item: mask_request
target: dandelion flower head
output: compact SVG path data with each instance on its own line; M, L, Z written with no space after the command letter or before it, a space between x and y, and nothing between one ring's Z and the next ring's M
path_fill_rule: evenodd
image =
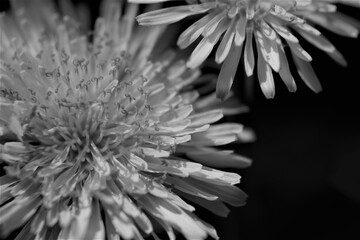
M353 6L360 7L360 0L206 0L194 1L190 0L188 5L171 7L157 10L142 14L137 19L141 25L153 25L174 23L189 16L204 14L204 16L190 26L179 36L177 44L182 48L186 48L201 36L201 40L193 51L187 63L187 67L198 67L206 60L218 42L215 58L215 62L223 64L219 75L217 87L217 96L222 99L227 95L232 85L241 56L243 56L244 67L247 76L252 76L257 61L257 75L262 91L267 98L273 98L275 94L275 88L273 76L273 72L278 73L286 85L289 91L296 91L296 85L291 72L284 47L288 46L294 63L300 76L308 87L316 92L321 91L321 85L310 63L312 59L311 55L300 46L298 35L329 55L333 59L341 64L346 66L346 62L341 54L329 40L325 37L312 25L317 25L340 35L353 38L357 37L360 26L359 22L337 11L337 3ZM164 0L131 0L131 2L151 3L156 2L164 2ZM257 51L257 57L253 52Z
M170 239L174 239L176 231L189 239L204 239L209 235L216 239L217 235L213 227L199 219L194 213L195 209L189 202L194 202L215 213L224 216L230 211L225 204L240 206L245 203L246 194L234 185L240 182L239 174L217 170L212 167L245 167L250 165L250 160L231 151L219 150L215 147L251 137L240 124L230 123L212 124L224 116L214 94L202 98L191 85L199 81L200 69L187 69L185 63L174 51L166 51L158 55L150 55L164 30L162 27L140 28L134 25L138 6L134 4L121 5L120 1L107 0L102 3L101 17L97 19L93 33L88 35L82 33L78 22L57 13L55 5L50 1L35 0L31 1L13 1L13 12L0 15L0 22L2 31L0 45L0 108L0 162L5 165L5 175L0 177L0 223L2 235L6 236L14 230L22 227L17 239L26 239L32 236L41 239L140 239L150 235L158 239L153 226L161 226L167 233ZM223 112L237 112L225 104ZM120 7L125 7L123 15Z

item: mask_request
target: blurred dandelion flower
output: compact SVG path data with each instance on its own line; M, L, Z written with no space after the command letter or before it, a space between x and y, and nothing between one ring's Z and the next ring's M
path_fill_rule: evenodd
M205 14L202 18L193 24L180 35L177 42L180 48L186 48L201 36L203 37L194 50L187 63L188 68L196 68L202 64L212 51L215 45L219 42L216 52L215 59L218 64L223 63L219 76L217 86L217 96L222 99L227 95L231 87L243 51L244 66L247 77L253 75L255 63L257 61L257 74L262 91L267 98L273 98L275 94L275 89L272 71L279 73L289 91L296 91L296 84L290 71L288 62L283 46L288 46L299 74L307 86L316 92L321 91L321 86L310 64L312 57L300 46L298 37L292 34L295 32L316 47L324 51L331 57L342 65L346 64L345 60L337 50L312 24L318 25L338 34L349 37L357 37L360 23L338 12L335 4L340 3L360 7L360 0L201 0L199 1L186 1L193 4L182 6L178 6L161 9L145 13L136 18L141 25L149 25L170 24L192 15ZM129 0L132 2L143 3L164 2L164 0ZM255 48L257 49L257 59L253 56ZM256 46L252 45L255 38Z
M186 68L185 63L174 51L167 51L149 61L152 50L163 32L164 28L145 28L134 27L137 5L128 4L122 17L120 1L108 0L102 4L102 17L97 19L94 32L91 36L80 34L78 24L67 17L60 17L51 1L14 1L13 14L2 14L0 19L1 29L0 75L1 79L0 160L5 166L6 174L0 177L0 222L2 235L6 236L16 228L23 227L17 239L27 239L30 235L40 239L142 239L150 234L158 240L153 226L160 226L165 229L170 239L175 239L174 229L189 239L205 239L208 235L218 239L216 232L212 227L195 216L194 207L181 198L195 202L215 213L224 216L230 211L224 203L236 206L244 205L247 195L234 185L241 181L238 174L216 170L211 167L245 167L251 164L250 160L231 151L219 150L215 148L238 140L247 141L252 139L253 135L239 124L223 123L209 126L223 117L223 112L234 113L239 110L230 103L220 108L214 94L202 98L192 86L202 79L199 70Z

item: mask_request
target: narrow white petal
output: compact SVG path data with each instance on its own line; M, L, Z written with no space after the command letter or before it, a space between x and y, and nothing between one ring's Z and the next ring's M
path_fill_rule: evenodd
M185 30L179 37L177 41L177 45L182 49L186 48L187 47L197 39L202 33L203 32L206 25L212 17L213 18L216 14L216 12L211 12L205 16L200 19Z
M289 31L289 29L282 25L274 18L270 18L270 21L269 21L271 25L277 33L278 34L285 39L292 42L297 43L300 41Z
M211 19L207 22L203 32L202 33L203 37L207 37L214 33L214 32L220 23L221 22L226 18L226 14L225 11L221 11L223 12L217 12L217 14Z
M285 54L285 52L282 46L282 44L279 40L278 44L279 44L278 50L279 48L279 54L281 65L279 72L279 74L290 92L295 92L297 88L296 85L295 81L290 71L290 70L287 58Z
M214 239L219 239L219 236L218 236L215 228L209 224L205 222L200 219L194 214L190 214L190 216L194 219L197 224L198 225L205 231Z
M216 97L224 101L230 90L234 80L240 59L242 51L242 46L244 45L238 46L234 44L233 44L230 52L221 68L218 79L216 87Z
M321 91L322 89L320 82L317 77L310 63L309 63L305 61L293 54L293 58L295 63L297 67L298 72L300 76L308 87L317 93Z
M66 239L77 239L81 240L83 239L85 240L85 237L88 231L88 227L90 220L92 209L91 203L88 205L79 207L79 212L75 215L74 219L71 224L70 229L65 236L61 236L61 238Z
M216 52L216 54L215 59L217 63L222 63L228 55L232 45L235 34L235 26L236 22L234 18L226 31L224 36L220 43L220 44Z
M105 228L100 212L99 204L97 200L94 200L93 204L92 213L87 230L87 231L86 235L84 239L87 240L104 240L105 238Z
M187 63L187 67L194 69L195 68L201 65L205 59L209 56L215 44L216 44L223 33L227 28L227 26L226 21L221 21L217 26L215 30L210 36L203 38L194 50L191 55L190 58Z
M188 179L191 184L202 190L216 195L219 196L220 200L221 200L233 206L242 206L247 203L246 202L248 195L240 189L234 186L228 185L229 186L223 185L215 185L209 184L206 182L201 181L193 179Z
M264 59L271 67L275 72L278 72L280 68L280 61L277 46L276 40L275 42L276 37L275 35L274 40L271 40L265 37L264 36L261 32L257 31L255 31L255 37L257 45L258 51L259 49Z
M288 44L290 48L292 53L293 53L297 56L303 60L308 62L312 61L312 58L309 53L308 53L297 43L293 43L289 41L287 41Z
M198 14L206 12L211 8L211 5L205 4L193 4L195 5L191 5L172 7L166 8L153 11L145 13L140 15L136 18L140 25L151 25L168 24L176 22L185 18L189 16Z
M248 30L246 33L246 40L244 54L244 58L245 70L246 74L248 77L253 75L254 65L255 63L252 43L253 39L253 34L252 30Z
M3 236L7 236L11 231L19 227L24 224L34 215L38 208L41 203L40 199L36 198L30 199L15 199L8 203L4 205L0 208L0 225L6 224L6 228L2 228L2 232Z
M244 14L240 14L240 18L238 20L236 26L236 31L235 35L234 40L236 46L241 46L243 43L245 39L245 37L247 21L245 14L243 13Z
M193 196L193 195L188 194L179 192L180 195L185 198L192 202L196 203L204 208L217 215L223 217L227 217L230 212L229 208L223 203L222 204L221 200L209 201L205 199Z
M149 234L152 232L153 232L153 227L151 222L145 213L141 212L140 215L135 218L134 219L139 228L144 232L144 233Z
M195 208L187 203L180 197L176 194L169 192L168 199L173 203L183 209L190 212L194 212L195 210Z
M271 68L265 61L262 56L258 56L258 60L257 67L258 77L260 85L261 88L266 98L273 98L275 95L275 87L272 72ZM259 48L259 52L261 51Z
M122 211L114 208L110 206L105 207L106 214L104 214L108 217L115 230L119 235L125 239L132 239L135 235L135 227L134 225L127 215ZM113 232L112 235L114 235Z
M303 32L299 31L300 35L315 46L320 49L324 51L332 58L341 65L344 66L348 65L345 59L342 55L329 40L322 35L318 36L314 36L306 33L307 32Z
M161 219L171 225L184 235L188 239L205 239L207 235L206 232L199 227L192 218L179 208L162 199L145 196L138 200L140 200L146 208L151 213L156 217Z
M197 127L202 126L206 124L210 124L211 123L216 122L222 118L223 116L222 110L216 109L214 110L201 113L195 114L190 117L191 121L190 127Z
M202 148L198 149L193 149L196 151L188 151L186 154L192 159L198 162L207 166L218 168L230 168L234 167L238 168L242 168L250 166L252 161L249 159L243 156L231 153L227 151L220 151L216 149L206 148Z
M210 201L213 201L219 198L217 196L216 194L210 194L207 192L195 187L190 183L189 183L184 180L171 177L170 177L166 180L170 182L169 183L173 184L175 188L179 190L188 194L203 198Z

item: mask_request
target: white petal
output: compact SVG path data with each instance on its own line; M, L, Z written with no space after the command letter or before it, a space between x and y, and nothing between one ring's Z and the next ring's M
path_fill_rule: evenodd
M273 98L275 95L275 87L273 78L272 71L270 67L265 61L262 56L258 56L257 70L258 74L258 78L259 80L260 86L266 98Z
M115 209L111 206L106 206L108 207L105 207L106 214L105 215L110 219L109 224L106 225L112 224L115 229L115 230L122 238L127 239L133 239L135 235L136 230L134 225L127 215L122 211L117 209ZM112 231L111 235L115 235Z
M213 201L219 198L217 196L216 194L210 194L207 192L195 187L190 183L186 182L184 178L184 180L172 177L168 177L167 180L169 183L173 184L175 188L179 190L188 194L203 198L210 201Z
M309 53L306 52L298 43L294 43L287 41L288 44L290 48L292 53L293 53L297 56L303 60L308 62L312 61L312 58Z
M190 216L194 219L197 224L198 225L205 231L214 239L219 239L219 236L218 236L215 228L207 223L203 221L197 217L196 216L195 214L191 214Z
M235 34L235 26L236 22L234 18L226 31L224 36L220 43L220 44L216 52L216 54L215 59L217 63L222 63L228 55L231 47L233 43L233 41Z
M242 45L237 47L234 43L231 48L231 50L224 63L222 66L218 79L216 89L216 96L222 100L225 100L226 97L230 91L233 81L235 77L238 65L240 60L242 49Z
M240 175L239 175L235 173L227 172L207 167L203 166L201 170L197 172L191 173L191 177L194 179L197 179L201 181L206 182L211 185L218 185L223 186L234 185L240 183L240 179L241 179Z
M139 228L144 232L144 233L149 234L152 232L153 232L153 227L151 222L147 216L142 212L140 215L135 218L134 219Z
M143 159L136 155L132 153L130 153L128 158L127 156L127 160L134 166L139 170L143 170L147 169L147 165L146 161L143 160ZM123 156L125 156L124 154Z
M151 157L146 157L149 167L149 169L154 171L157 172L163 172L171 174L182 177L188 177L190 173L198 171L202 168L202 165L198 163L187 161L176 160L168 159L162 159Z
M154 181L152 182L150 182L147 189L148 189L149 193L150 193L155 196L161 198L168 198L169 194L169 191L162 185Z
M85 240L85 237L88 231L88 227L90 220L92 210L91 203L88 205L79 207L79 211L75 216L70 226L70 230L68 231L64 231L63 234L64 235L60 234L59 238L62 239L77 239L81 240L83 239Z
M206 25L212 17L213 18L216 14L216 12L210 12L212 13L208 14L193 24L184 31L179 37L177 41L177 45L182 49L186 48L187 47L197 39L201 34L203 32Z
M275 40L277 37L277 35L275 31L263 20L261 20L259 25L261 30L261 33L267 38L271 40Z
M186 203L182 198L177 195L173 193L169 192L168 199L169 200L176 205L185 210L190 212L194 212L195 210L196 209L192 206Z
M277 4L276 4L271 8L270 13L278 17L287 22L294 24L302 24L306 21L290 13L285 9Z
M222 23L226 16L226 15L225 11L222 11L214 16L213 18L208 21L204 29L203 34L202 32L203 37L208 37L212 34L213 34L216 29L220 23L221 21Z
M246 74L248 77L253 75L254 65L255 64L254 57L253 48L252 44L253 34L252 30L250 30L246 32L246 40L244 54L244 58L245 70Z
M159 158L162 157L169 157L170 153L167 151L151 148L141 147L143 148L140 148L143 153L147 156L151 156ZM145 163L146 165L146 162Z
M245 40L245 36L247 21L245 14L243 13L244 14L240 14L240 18L238 20L236 27L236 31L235 35L234 40L236 46L240 46L242 45L244 40Z
M186 155L190 157L192 159L206 166L218 168L231 168L235 167L238 168L242 168L250 166L252 161L249 159L245 157L240 155L234 154L228 151L222 151L210 148L200 148L198 149L194 149L194 151L190 151L186 152Z
M190 127L198 127L208 124L216 122L222 118L223 116L222 110L216 109L214 110L195 114L190 117L191 121Z
M179 192L179 194L181 193L181 196L187 199L192 202L196 203L204 208L217 215L223 217L227 217L230 212L230 211L227 206L223 203L222 204L221 200L209 201L205 199L197 197L194 196L189 194Z
M104 240L105 238L105 229L104 225L100 212L99 204L97 200L94 200L91 218L90 219L86 235L84 239L87 240Z
M279 74L290 92L295 92L297 88L293 77L290 71L289 65L283 48L280 41L278 42L279 46L278 48L279 50L279 54L281 65L279 72Z
M149 212L158 218L170 224L180 232L188 239L205 239L207 235L206 232L199 227L192 218L179 208L171 204L167 201L162 199L144 196L140 200Z
M189 183L204 191L206 191L215 195L219 196L220 200L221 200L233 206L242 206L246 203L247 195L247 194L240 189L234 186L228 185L229 186L223 185L218 185L208 184L208 183L193 179L188 179Z
M285 39L292 42L297 43L300 41L284 26L275 21L271 18L270 24L279 35Z
M261 52L264 59L272 68L275 72L278 72L280 68L280 62L279 55L276 42L276 40L275 42L276 36L275 36L274 40L270 40L270 39L263 37L265 36L258 31L255 31L255 35L258 49Z
M187 67L194 69L202 64L204 60L208 57L212 50L214 46L218 41L220 37L227 28L227 23L226 18L224 21L220 21L213 33L207 37L204 37L197 46L192 53L187 63Z
M168 24L176 22L180 20L189 16L207 12L212 6L209 4L193 4L195 5L191 5L172 7L166 8L153 11L142 14L137 17L136 18L140 25L151 25Z
M217 42L221 35L220 34L214 39L209 37L205 38L204 37L196 47L192 53L186 65L188 67L193 69L199 67L205 60L210 54L213 49L214 46Z
M328 39L321 35L317 36L315 36L305 33L307 32L298 31L304 38L318 48L324 51L337 62L343 66L345 66L347 65L346 61L342 55Z
M322 89L320 82L317 77L311 65L307 62L298 57L293 54L293 58L295 63L297 67L298 72L300 76L308 87L317 93L321 91Z
M0 224L2 225L5 223L7 227L2 229L2 233L5 237L13 230L19 227L27 222L35 213L41 202L39 198L25 199L18 199L16 198L10 202L0 207Z

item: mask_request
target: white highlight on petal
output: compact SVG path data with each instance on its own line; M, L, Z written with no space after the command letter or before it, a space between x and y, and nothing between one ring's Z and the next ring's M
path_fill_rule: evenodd
M260 86L266 98L273 98L275 95L275 87L271 68L267 63L262 56L258 56L257 69ZM261 50L259 44L258 45L259 53Z
M244 54L244 60L245 70L246 74L248 77L253 75L254 65L255 63L252 43L253 39L253 31L249 29L246 33L246 40Z

